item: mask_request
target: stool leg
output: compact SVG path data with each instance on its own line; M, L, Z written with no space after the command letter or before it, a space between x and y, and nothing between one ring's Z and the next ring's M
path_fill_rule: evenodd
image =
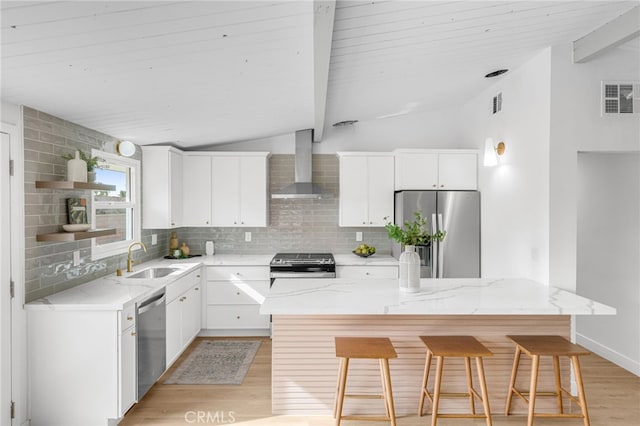
M349 362L349 358L342 358L343 362L343 365L340 372L339 395L338 395L336 411L336 425L340 426L341 422L343 405L346 385L347 375Z
M333 417L335 419L337 415L337 408L338 402L341 386L342 371L344 367L344 358L340 358L339 361L339 368L336 386L336 391L334 400Z
M424 371L421 391L420 394L420 398L418 411L418 415L420 418L423 414L423 407L425 396L426 389L429 375L431 362L432 358L432 353L428 349L427 352Z
M510 408L512 399L513 391L515 384L521 354L521 350L519 346L516 347L510 380L507 398L505 408L505 416L509 415Z
M583 416L584 426L590 426L590 422L588 414L587 405L581 371L579 360L578 356L573 355L571 358L575 375L578 393L578 396L580 403Z
M531 370L531 378L529 396L528 419L527 426L532 426L533 424L535 405L537 382L538 377L539 359L539 355L532 355Z
M436 356L437 361L436 376L434 388L433 404L432 411L432 419L431 426L436 426L438 411L439 402L440 396L440 390L442 378L443 365L444 361L444 356Z
M489 401L488 396L488 392L486 382L482 357L476 357L476 366L479 380L481 388L482 399L484 411L486 416L487 426L492 426L492 422Z
M553 364L555 380L555 385L557 396L558 409L558 413L563 414L563 403L561 387L560 367L559 356L555 355L553 357Z
M470 361L470 357L465 357L465 364L467 380L467 384L469 395L471 410L472 414L476 415L475 406L474 395L472 391L473 388L472 377Z
M387 389L386 395L388 400L387 404L389 409L389 414L391 421L391 426L396 426L396 421L394 404L393 397L391 382L389 365L388 363L388 359L383 359L383 364L384 376L386 384L386 391Z
M380 377L382 382L383 398L384 400L386 417L390 419L390 415L388 402L388 398L387 396L388 392L386 384L384 368L383 362L384 358L380 358L379 361L380 373Z

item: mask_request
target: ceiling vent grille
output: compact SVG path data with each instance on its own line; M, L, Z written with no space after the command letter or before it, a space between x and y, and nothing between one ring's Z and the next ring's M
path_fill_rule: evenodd
M640 113L640 82L624 82L602 81L602 94L601 103L603 116L615 114L636 114Z
M492 106L492 113L495 114L503 109L502 108L502 93L500 92L495 96L493 97Z

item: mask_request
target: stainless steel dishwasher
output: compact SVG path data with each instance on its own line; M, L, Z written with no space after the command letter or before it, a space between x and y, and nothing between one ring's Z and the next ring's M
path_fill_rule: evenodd
M137 366L138 390L137 395L139 401L142 398L164 372L166 367L166 305L165 290L162 289L137 305Z

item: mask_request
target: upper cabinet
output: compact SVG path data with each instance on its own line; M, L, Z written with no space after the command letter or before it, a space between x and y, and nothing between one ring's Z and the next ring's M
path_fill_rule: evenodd
M169 146L142 146L142 171L143 229L168 229L182 226L182 217L183 209L182 202L183 180L183 156L181 151Z
M393 218L394 208L394 159L391 153L366 153L362 152L346 153L338 153L339 159L339 226L370 227L381 227L385 225L385 217Z
M184 183L183 198L183 226L199 227L211 226L212 202L212 157L211 153L192 153L186 152L183 158L184 173L183 174Z
M477 151L471 150L395 150L395 190L477 190Z
M211 218L212 226L225 227L266 227L268 223L268 159L270 154L266 152L234 153L226 153L218 152L212 155L212 178L211 182L212 198Z

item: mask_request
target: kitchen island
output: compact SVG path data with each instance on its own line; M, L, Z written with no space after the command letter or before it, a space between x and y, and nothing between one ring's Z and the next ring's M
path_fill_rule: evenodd
M524 279L422 279L420 292L414 293L399 292L397 279L362 280L346 279L290 279L276 281L261 308L261 313L273 315L272 384L272 414L311 415L328 415L332 413L338 367L334 349L334 336L377 336L390 338L399 356L390 361L393 392L397 416L414 414L417 409L426 351L418 335L474 335L495 354L484 360L492 412L503 412L514 351L513 345L505 336L509 334L555 334L570 338L572 315L610 315L616 313L615 309L569 292ZM377 363L357 360L351 362L346 393L379 393L380 383ZM459 391L465 387L464 364L454 359L445 364L443 391ZM383 407L379 400L350 400L344 409L350 412L380 413ZM553 382L550 365L543 359L538 389L552 389ZM442 411L468 411L468 401L463 399L441 401ZM517 384L527 388L529 362L524 356ZM543 410L556 404L553 398L538 399L536 406ZM561 364L563 384L570 380L569 364L563 360ZM525 410L522 401L514 401L514 411Z

